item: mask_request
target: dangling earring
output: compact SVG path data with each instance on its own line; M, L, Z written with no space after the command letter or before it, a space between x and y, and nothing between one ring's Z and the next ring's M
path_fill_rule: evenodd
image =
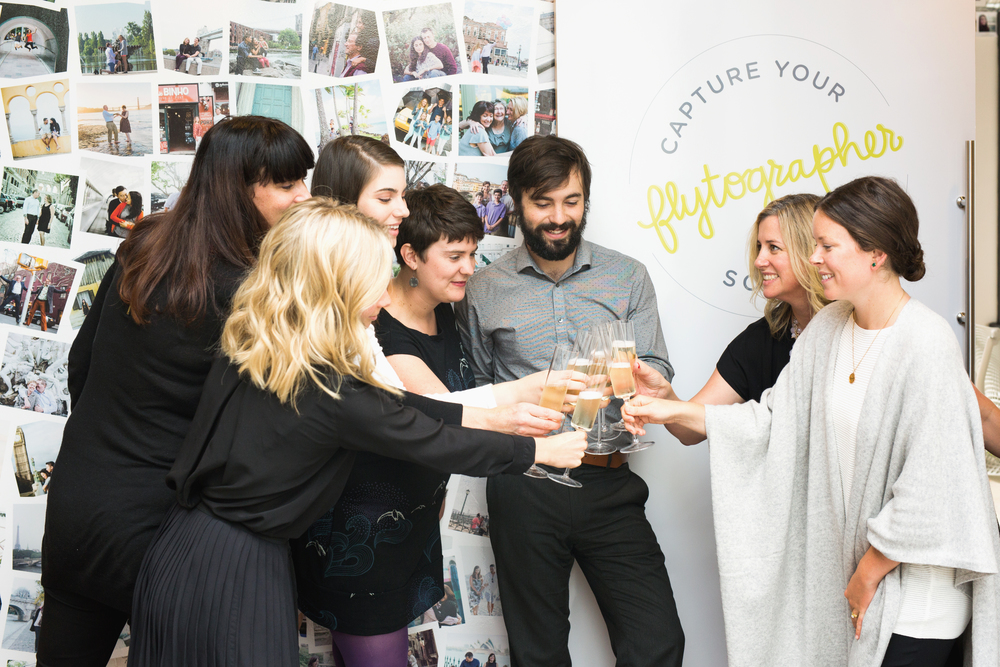
M415 273L411 276L409 280L409 284L411 288L415 288L419 286L419 281Z

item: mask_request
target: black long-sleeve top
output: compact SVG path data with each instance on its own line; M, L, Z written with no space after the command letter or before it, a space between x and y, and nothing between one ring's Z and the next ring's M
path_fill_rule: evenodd
M195 420L167 481L176 490L179 503L187 508L202 504L216 516L272 538L296 538L337 502L350 473L356 451L367 451L420 464L445 472L482 476L524 472L535 459L534 439L448 425L425 415L451 410L460 421L461 406L441 403L407 393L399 400L386 392L353 379L345 379L339 389L339 400L312 386L298 398L295 409L245 379L223 358L213 364Z
M50 485L43 542L43 586L89 597L126 612L131 609L132 593L141 560L164 515L174 502L174 494L164 483L197 409L204 382L211 366L232 295L244 275L240 268L217 263L212 270L214 293L204 316L190 324L154 313L148 325L136 325L118 294L119 267L115 262L106 273L92 307L70 351L68 385L73 410L66 423L56 466L59 470L59 484Z

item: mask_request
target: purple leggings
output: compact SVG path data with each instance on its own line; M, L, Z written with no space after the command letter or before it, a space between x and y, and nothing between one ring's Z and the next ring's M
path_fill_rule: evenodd
M335 631L331 632L333 640L333 653L338 665L346 667L367 667L376 665L380 667L406 667L408 647L407 627L387 634L368 636L351 635Z

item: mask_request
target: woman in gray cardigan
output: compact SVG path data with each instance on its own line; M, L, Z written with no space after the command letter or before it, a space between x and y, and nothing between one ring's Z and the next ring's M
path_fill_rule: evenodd
M710 406L638 397L626 418L639 433L644 423L674 423L706 436L710 444L713 502L730 665L939 666L958 664L995 666L1000 660L1000 590L997 585L1000 539L984 466L981 415L953 333L942 318L908 296L898 279L919 280L924 274L916 211L910 198L891 180L866 176L832 191L817 204L813 230L818 246L810 259L820 272L826 298L837 301L817 314L795 345L790 362L761 401L732 406Z

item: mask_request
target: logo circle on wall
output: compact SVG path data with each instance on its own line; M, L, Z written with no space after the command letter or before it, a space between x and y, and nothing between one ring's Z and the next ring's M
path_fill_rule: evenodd
M646 110L635 136L629 167L629 210L644 247L652 248L652 258L679 286L705 303L734 314L756 317L760 314L750 299L746 240L758 213L769 201L788 194L807 192L822 194L859 176L873 173L894 176L905 186L905 129L877 84L845 56L815 41L786 35L755 35L723 42L696 55L666 80Z

